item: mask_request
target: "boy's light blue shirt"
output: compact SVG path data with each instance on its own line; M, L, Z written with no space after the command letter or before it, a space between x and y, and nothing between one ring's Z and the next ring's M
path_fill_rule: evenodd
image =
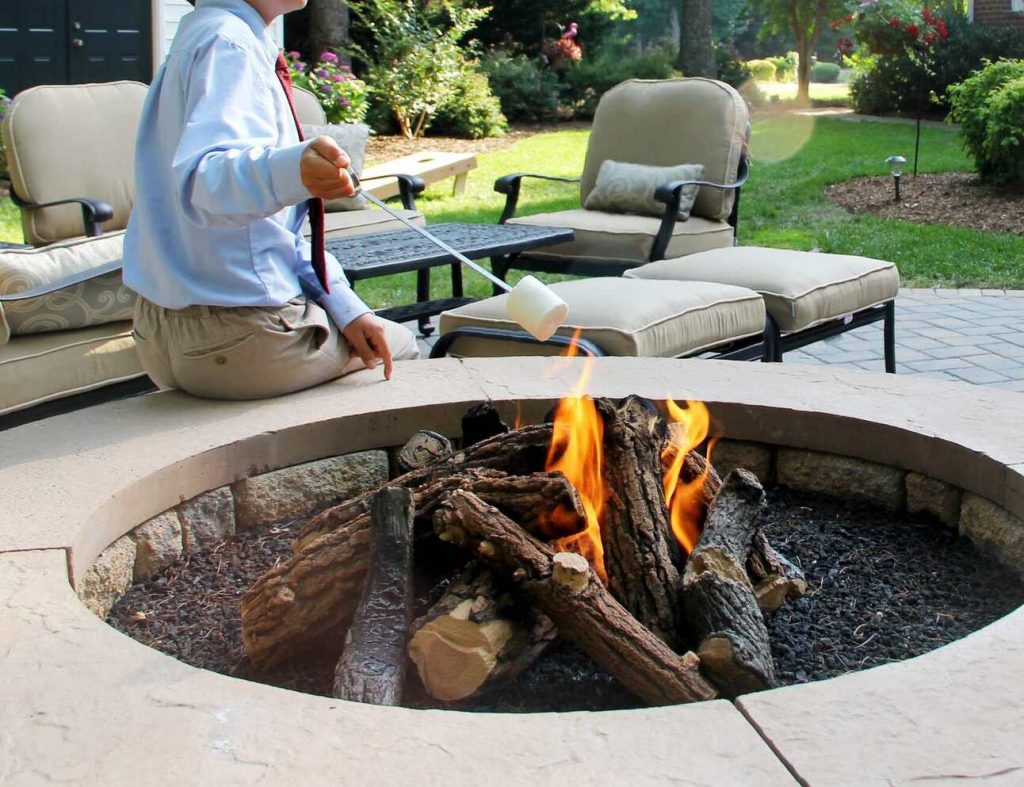
M124 242L124 283L152 302L172 310L192 305L245 306L279 306L303 293L321 305L340 328L370 310L349 286L336 259L327 254L330 295L324 293L311 267L311 247L301 234L310 194L300 180L299 158L308 143L300 142L286 97L275 73L277 48L261 15L244 0L198 0L195 10L183 18L169 54L153 80L143 109L135 157L136 198Z

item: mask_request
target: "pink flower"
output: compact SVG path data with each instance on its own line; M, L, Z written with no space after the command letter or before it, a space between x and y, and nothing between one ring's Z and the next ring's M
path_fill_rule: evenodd
M338 63L339 59L335 53L328 51L326 51L320 54L320 60L325 62L332 63Z

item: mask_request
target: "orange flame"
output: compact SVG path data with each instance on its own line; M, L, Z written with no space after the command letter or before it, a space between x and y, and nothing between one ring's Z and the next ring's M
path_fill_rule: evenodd
M710 413L702 402L686 401L682 407L668 398L666 405L670 421L669 429L670 441L663 454L663 461L667 466L663 479L665 500L669 508L672 530L678 542L687 555L692 552L700 535L701 505L701 494L710 465L710 448L708 464L699 475L691 479L684 478L683 467L687 453L698 446L707 438L710 427Z
M546 471L561 471L579 493L586 516L587 526L583 531L554 541L556 549L575 551L586 557L601 579L607 583L600 532L600 518L605 502L605 490L602 473L604 424L591 398L585 394L592 374L593 359L588 357L571 396L562 398L556 405L552 439L546 462ZM578 329L564 357L572 358L578 354L576 341L579 337Z

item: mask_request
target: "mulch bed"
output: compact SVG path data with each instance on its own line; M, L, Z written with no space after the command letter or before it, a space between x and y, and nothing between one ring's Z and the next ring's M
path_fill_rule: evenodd
M966 539L926 518L892 514L867 506L776 489L770 491L765 529L776 547L806 571L809 594L766 618L781 686L818 680L922 654L960 638L1005 615L1024 602L1024 585L1015 575L980 556ZM181 561L155 580L134 586L113 609L107 622L131 637L194 666L309 693L329 695L335 658L325 653L305 663L269 673L256 673L246 661L240 637L239 598L264 571L290 554L291 544L300 522L256 532L250 532ZM527 712L606 709L636 707L635 699L573 647L564 644L545 655L505 690L457 707L464 710ZM445 707L425 696L413 676L405 698L411 707ZM453 553L436 552L439 543L427 533L416 543L418 555L431 554L431 562L446 560ZM426 592L420 596L423 606L431 601Z
M894 201L894 184L891 176L860 178L832 185L825 190L828 199L855 214L866 213L923 224L937 224L975 229L988 232L1024 234L1024 190L1021 186L1001 187L983 183L974 173L942 173L936 174L903 175L900 184L901 202Z

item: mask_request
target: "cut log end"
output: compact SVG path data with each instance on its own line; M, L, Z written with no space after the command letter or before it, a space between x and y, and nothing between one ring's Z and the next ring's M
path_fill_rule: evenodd
M735 696L739 694L767 689L771 684L770 678L755 670L745 668L743 659L739 656L733 643L727 635L713 635L702 641L697 652L702 668L707 674L712 675L715 684L728 686L728 696Z
M552 557L552 578L554 582L567 588L573 593L578 593L584 590L589 583L591 570L587 559L580 554L568 552L561 552Z
M505 621L497 620L481 625L452 615L446 615L429 622L414 635L409 645L409 655L416 667L423 685L431 696L443 701L456 701L471 696L482 687L496 667L498 654L514 633L513 627Z

